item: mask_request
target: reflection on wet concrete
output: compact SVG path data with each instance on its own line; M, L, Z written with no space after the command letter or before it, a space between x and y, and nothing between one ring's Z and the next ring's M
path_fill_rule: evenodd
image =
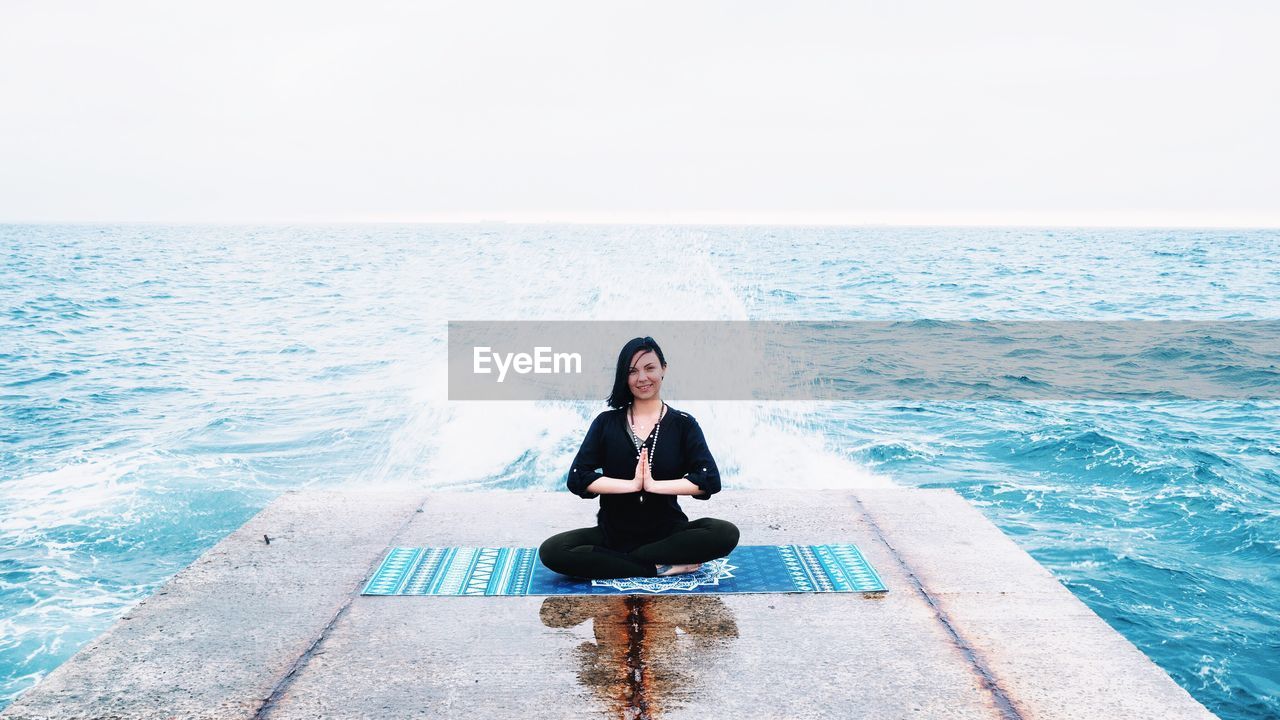
M583 642L573 650L580 665L578 680L594 692L624 720L651 720L660 717L664 710L678 707L698 691L699 669L716 663L730 641L739 636L733 614L720 598L702 595L668 596L550 596L541 605L542 624L552 628L571 628L591 619L595 642Z

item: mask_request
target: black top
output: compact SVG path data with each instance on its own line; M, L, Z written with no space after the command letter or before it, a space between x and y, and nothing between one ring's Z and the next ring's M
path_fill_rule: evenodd
M653 451L654 431L643 442L652 455L652 476L657 481L686 478L704 491L690 497L705 500L721 489L718 469L708 448L701 428L693 417L668 405L657 429L657 449ZM608 547L625 552L668 535L674 527L688 519L679 506L678 496L642 492L600 494L600 509L597 515L598 527L603 531ZM586 499L596 498L598 494L586 490L588 485L603 476L626 479L634 477L638 454L627 420L627 407L601 412L593 421L568 473L567 485L570 491Z

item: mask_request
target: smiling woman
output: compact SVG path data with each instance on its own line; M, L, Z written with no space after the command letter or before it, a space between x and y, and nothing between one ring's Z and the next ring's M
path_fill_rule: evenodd
M593 421L568 473L568 490L586 499L601 498L596 527L575 529L552 536L538 550L543 564L561 574L598 579L645 576L650 577L692 572L706 561L727 555L738 544L739 530L733 523L709 517L690 521L679 506L677 497L685 494L704 501L721 489L718 470L697 421L688 414L668 407L659 395L668 366L659 346L650 336L629 341L620 352L614 386L607 403L614 409L600 413Z

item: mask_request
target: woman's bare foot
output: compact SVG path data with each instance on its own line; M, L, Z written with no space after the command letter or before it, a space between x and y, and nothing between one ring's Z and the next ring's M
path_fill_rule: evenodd
M658 576L667 576L687 573L695 571L701 567L703 563L695 564L667 565L657 565Z

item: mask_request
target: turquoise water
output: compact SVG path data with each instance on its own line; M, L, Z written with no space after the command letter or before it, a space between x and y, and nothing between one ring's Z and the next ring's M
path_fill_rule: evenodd
M48 673L164 581L286 489L358 483L473 489L534 487L556 492L595 408L579 403L446 403L445 322L510 319L1280 319L1279 231L1111 230L368 225L347 227L0 226L0 707ZM1175 402L915 403L694 403L671 399L700 418L730 488L805 483L817 486L895 485L955 488L1211 710L1226 719L1280 715L1280 420L1276 403Z

